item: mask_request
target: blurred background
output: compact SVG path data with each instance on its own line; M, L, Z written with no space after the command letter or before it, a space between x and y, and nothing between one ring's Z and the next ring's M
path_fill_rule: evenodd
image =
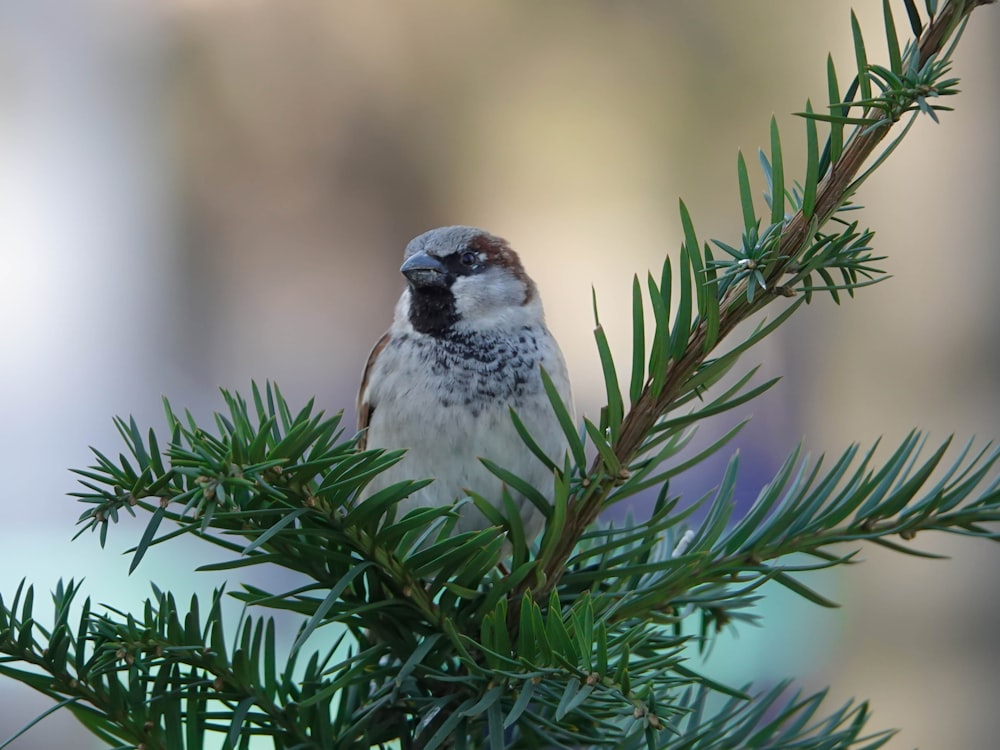
M700 235L736 243L742 228L734 173L738 148L753 166L773 112L782 128L789 174L802 174L803 126L789 113L826 102L825 57L831 51L845 83L853 61L848 2L726 2L424 3L228 0L0 0L0 528L0 592L7 602L23 576L45 597L60 577L85 577L84 591L96 601L135 609L153 581L182 595L209 591L224 578L189 571L218 553L186 542L155 548L131 578L122 552L138 539L141 520L113 530L103 552L92 534L70 543L81 508L65 495L75 486L68 469L90 463L88 445L114 453L119 443L110 417L133 414L141 425L162 425L160 394L204 417L219 405L218 386L247 391L250 379L278 381L294 406L310 397L352 422L356 387L368 349L387 326L402 282L397 269L406 240L430 227L455 223L480 225L510 240L541 289L550 325L567 354L580 414L597 415L603 391L591 331L591 284L621 364L628 363L630 282L680 247L677 197L684 196ZM932 440L1000 437L1000 323L993 289L1000 280L1000 141L999 8L977 10L954 61L962 92L938 127L926 117L857 196L892 279L839 307L821 298L745 359L782 383L744 411L755 418L739 437L745 503L800 439L813 454L882 439L890 449L915 425L931 431ZM863 567L806 580L845 606L830 612L777 592L764 606L764 627L722 638L714 654L723 678L766 685L795 674L809 690L832 685L831 710L850 695L873 700L872 729L902 727L891 747L992 747L998 734L1000 549L985 543L921 535L917 544L954 559L932 563L865 548ZM55 714L12 744L11 748L99 747L68 715ZM50 704L27 690L0 679L0 743ZM856 8L874 62L885 62L880 2ZM718 463L675 486L691 498L716 482ZM731 413L706 429L721 433L741 417ZM902 3L893 4L899 30L907 30Z

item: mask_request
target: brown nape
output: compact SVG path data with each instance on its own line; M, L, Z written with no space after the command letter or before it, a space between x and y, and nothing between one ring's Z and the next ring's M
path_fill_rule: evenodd
M491 265L507 269L510 273L523 282L525 287L525 297L522 304L526 304L532 300L536 293L535 284L525 271L517 253L513 250L505 239L486 233L480 233L470 243L470 248L475 251L484 255Z

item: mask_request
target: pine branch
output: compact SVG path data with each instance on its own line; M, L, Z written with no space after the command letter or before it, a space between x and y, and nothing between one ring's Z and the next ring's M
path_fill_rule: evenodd
M717 345L741 323L785 293L777 282L789 271L800 271L795 265L814 235L845 203L856 189L858 173L892 129L893 121L865 120L863 129L859 126L815 189L815 205L812 213L802 206L787 222L783 220L784 211L776 212L780 226L775 253L764 274L765 293L752 298L746 292L754 286L752 278L730 287L720 295L716 322L708 317L698 319L691 328L684 347L666 366L659 383L655 374L644 385L637 400L622 420L615 439L609 445L618 466L628 466L641 455L649 435L664 416L672 411L691 389L690 384ZM535 586L542 596L556 586L580 537L599 515L621 477L620 472L607 471L604 452L599 452L588 470L586 480L578 495L569 499L565 526L547 560L536 577L524 582L522 591ZM944 45L961 27L975 8L994 0L949 0L932 19L918 45L911 49L906 65L922 71L940 53ZM902 104L901 110L908 110L923 95L912 91ZM776 188L771 200L775 205L783 203L784 188ZM688 241L683 248L689 253L698 254L697 244ZM781 154L777 139L773 136L774 154ZM866 80L869 70L859 70L859 80ZM669 286L664 284L659 291L668 292ZM684 323L675 321L675 330ZM682 299L681 308L690 303ZM777 134L772 121L772 134ZM687 214L682 205L682 217Z
M197 597L193 597L188 612L182 612L170 594L157 591L155 600L145 602L143 616L93 612L89 598L84 602L78 626L70 626L69 613L80 586L71 581L64 586L61 581L53 595L57 619L51 631L40 628L33 611L33 589L22 582L9 609L0 604L0 653L9 654L2 662L20 661L39 671L30 673L0 663L0 673L23 681L66 706L89 731L108 744L141 747L177 747L180 739L187 736L190 747L201 746L206 731L228 735L227 746L236 747L235 737L264 734L281 739L278 746L313 746L301 717L287 710L289 703L303 703L309 698L293 677L297 665L294 656L279 664L273 620L246 620L231 649L225 643L221 605L222 590L215 591L209 611L201 618ZM319 680L325 664L314 656L304 673L306 683ZM229 717L227 722L210 721L217 714Z
M1000 541L1000 532L986 529L1000 521L1000 478L976 491L1000 460L1000 450L986 446L973 455L971 442L932 485L924 487L940 466L951 441L944 442L925 462L917 463L925 440L919 433L912 433L882 467L873 467L874 447L856 464L858 445L847 450L824 475L820 470L824 461L799 460L799 450L793 452L741 521L731 525L737 461L732 461L706 518L681 549L667 545L637 545L628 550L620 538L614 546L617 560L595 562L592 548L575 553L560 591L570 601L578 590L593 585L592 575L627 578L642 570L641 578L616 593L613 607L598 600L598 611L613 611L612 618L640 617L656 610L670 615L693 603L716 614L746 605L746 595L772 579L814 602L831 607L832 603L790 575L849 562L855 553L834 554L831 546L872 541L906 554L927 555L890 538L897 537L906 544L923 531L970 533ZM676 515L660 509L651 520L652 532L642 535L648 543L662 536L665 527L676 526ZM770 564L793 555L811 556L816 563ZM706 587L712 587L712 596L705 598Z

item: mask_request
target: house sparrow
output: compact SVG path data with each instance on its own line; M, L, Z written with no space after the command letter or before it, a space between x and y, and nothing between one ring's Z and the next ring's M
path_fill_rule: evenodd
M509 411L512 406L540 447L559 464L568 444L543 387L540 368L545 368L566 406L571 404L570 384L562 353L546 325L537 288L506 241L474 227L453 226L434 229L415 238L407 245L401 270L408 283L397 304L391 328L374 346L364 370L358 403L361 448L407 449L404 459L370 481L362 498L403 479L434 478L432 483L399 502L397 519L416 508L449 505L471 489L502 508L502 483L477 460L483 456L520 477L544 493L552 493L552 472L528 449L514 428ZM540 532L544 517L529 500L511 489L529 542ZM490 524L479 510L469 503L461 507L455 533L485 528Z

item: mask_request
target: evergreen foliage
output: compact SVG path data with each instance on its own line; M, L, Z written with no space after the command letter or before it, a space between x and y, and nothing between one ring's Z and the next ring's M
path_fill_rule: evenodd
M401 452L357 451L357 438L309 404L295 413L275 386L253 387L250 399L223 391L225 406L208 428L165 402L167 438L117 419L125 450L117 460L95 451L95 465L81 471L82 531L96 531L102 544L121 513L144 515L148 525L132 552L132 571L150 548L189 533L230 553L207 571L273 565L300 574L304 584L288 591L267 591L249 584L184 604L159 588L136 612L121 612L79 601L79 582L61 583L54 592L55 620L46 626L34 619L34 589L26 583L0 601L0 673L48 695L112 748L248 748L255 736L280 749L388 746L407 748L877 748L892 735L867 729L866 703L827 708L822 694L802 696L783 684L767 692L717 683L687 666L690 649L704 647L723 624L751 622L760 586L771 580L824 607L832 603L805 583L809 571L848 563L862 540L917 556L914 535L932 530L996 539L1000 512L999 450L990 446L928 447L915 431L884 460L855 444L833 459L810 459L795 448L743 518L731 518L739 459L732 457L700 523L687 527L695 508L670 493L668 480L727 447L738 426L692 457L680 459L698 423L754 399L774 383L753 384L754 369L725 382L743 354L815 298L828 293L836 303L884 277L869 231L847 217L854 194L923 113L936 120L958 81L950 76L951 54L979 0L903 1L912 36L901 48L890 3L884 0L886 67L867 61L874 46L852 16L857 68L844 95L831 60L827 104L805 106L806 172L799 184L785 175L780 132L772 119L769 153L760 155L770 212L757 215L744 155L736 163L744 230L739 241L701 243L683 202L680 209L684 237L678 257L633 285L633 356L629 369L617 370L595 308L597 347L608 395L598 420L576 424L548 382L548 393L571 446L568 456L545 456L512 412L525 443L553 470L553 488L536 488L488 461L486 467L536 504L548 521L538 545L529 544L510 498L498 510L483 497L469 497L495 524L483 531L454 534L454 507L423 508L397 519L394 504L428 480L416 477L355 501L370 478L400 459ZM650 520L613 525L598 519L608 507L653 487L660 493ZM293 645L281 645L268 609L287 610L302 620ZM775 302L777 311L735 344L729 341L736 326ZM220 603L228 595L247 605L239 624L225 623ZM340 633L333 648L316 650L317 630Z

